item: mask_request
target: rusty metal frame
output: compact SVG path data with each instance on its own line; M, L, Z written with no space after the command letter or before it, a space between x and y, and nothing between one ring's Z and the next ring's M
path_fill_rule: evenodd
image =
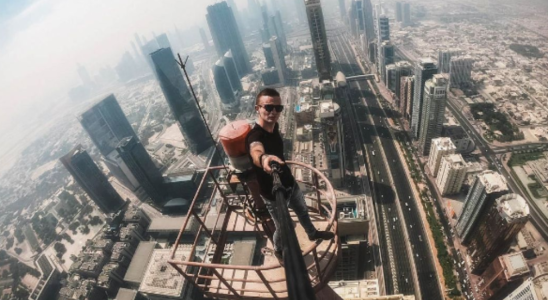
M279 278L267 278L263 272L283 268L279 263L263 266L228 265L222 264L190 261L194 254L200 236L204 233L211 239L209 245L214 244L217 248L224 247L224 239L222 238L227 232L226 226L222 228L219 235L215 239L217 225L219 221L219 214L212 229L207 228L205 221L207 214L201 218L196 204L203 187L212 181L214 185L210 198L204 211L209 213L214 196L220 193L222 200L218 205L226 205L227 211L223 224L224 226L235 208L228 205L227 192L221 190L220 186L225 184L218 181L214 175L215 171L225 170L230 173L224 166L212 167L207 167L190 206L189 211L182 225L168 261L186 280L198 286L208 295L214 297L221 297L225 299L239 299L246 298L245 293L262 293L274 299L286 299L287 289L277 290L273 288L271 284L285 281L284 274ZM287 161L289 165L301 167L313 171L312 183L304 182L315 190L317 210L320 217L326 218L327 224L323 230L329 230L335 233L335 238L330 241L324 253L318 254L317 248L320 242L313 243L303 251L303 256L312 255L314 260L307 267L309 272L314 270L317 274L311 278L314 290L319 291L326 285L335 270L340 246L340 241L337 234L338 230L336 207L336 195L330 182L319 170L301 162ZM185 261L174 259L177 250L180 244L183 234L187 229L193 216L199 224L199 228L193 243L190 254ZM222 276L228 271L244 270L246 274L255 273L259 279L234 278ZM264 289L246 288L244 283L263 283ZM243 282L242 288L234 288L228 282ZM326 191L320 189L318 177L326 183ZM322 194L331 207L329 208L321 203ZM324 216L321 212L322 208L330 212L329 216ZM214 287L210 286L211 280L220 280ZM194 272L186 271L191 267L196 268ZM327 254L331 254L326 260ZM321 265L322 260L325 265Z

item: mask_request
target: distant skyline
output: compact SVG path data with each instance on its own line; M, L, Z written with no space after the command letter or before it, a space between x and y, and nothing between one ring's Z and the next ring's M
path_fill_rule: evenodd
M130 51L135 32L152 39L152 32L160 33L174 30L175 26L182 30L195 25L202 26L209 34L205 19L207 6L219 1L210 0L202 1L165 0L159 1L133 0L98 1L83 0L0 0L0 67L0 137L6 137L15 128L23 130L27 122L32 122L42 113L65 97L69 89L81 84L77 71L78 64L85 66L92 76L102 67L109 66L113 67L120 59L125 51ZM246 7L247 0L236 0L239 10ZM6 149L0 149L1 156Z

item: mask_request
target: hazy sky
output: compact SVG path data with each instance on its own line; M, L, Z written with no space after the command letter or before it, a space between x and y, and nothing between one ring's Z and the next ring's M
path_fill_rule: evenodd
M46 105L65 95L70 88L81 83L76 71L77 63L86 66L92 75L101 67L107 65L113 66L117 63L124 51L131 49L130 43L135 32L150 38L152 30L158 34L168 30L172 31L175 25L180 29L205 22L206 6L218 1L210 0L0 0L0 137L12 126L11 122L16 121L21 125L21 113ZM245 7L246 0L236 0L237 5Z

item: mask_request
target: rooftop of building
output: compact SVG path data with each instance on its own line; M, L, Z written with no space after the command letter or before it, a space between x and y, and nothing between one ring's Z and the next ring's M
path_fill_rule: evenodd
M234 254L230 262L231 265L251 265L254 257L257 241L255 240L243 240L241 241L235 241L233 245L233 252Z
M171 249L156 249L152 254L139 289L140 292L161 296L174 297L180 297L182 294L185 281L184 277L167 262L171 255ZM175 253L174 259L185 261L191 250L191 247L184 247L189 245L179 245L178 249Z
M320 114L334 113L340 111L340 106L336 103L331 100L323 100L319 102Z
M466 163L463 158L461 154L451 154L443 157L442 159L450 162L451 163L453 168L462 168L466 167Z
M521 196L517 194L511 193L500 197L496 201L498 209L502 216L508 221L520 219L529 216L529 207L525 199Z
M134 300L137 298L138 292L135 290L128 289L124 288L120 288L115 299L116 300Z
M478 175L478 179L482 184L485 188L487 194L498 192L506 191L508 190L507 183L504 177L500 174L491 170L487 170Z
M457 148L456 147L453 143L449 137L442 137L438 138L432 139L432 145L435 145L438 150L439 151L450 150L454 150Z
M135 282L140 283L143 278L150 258L153 252L156 247L156 242L140 242L135 253L124 278L124 281Z
M152 232L165 232L170 231L178 232L186 217L187 216L169 217L165 216L161 216L152 219L147 232L151 233Z
M530 271L524 256L523 256L522 252L517 252L502 256L502 260L506 268L506 272L508 277L521 276L529 273Z

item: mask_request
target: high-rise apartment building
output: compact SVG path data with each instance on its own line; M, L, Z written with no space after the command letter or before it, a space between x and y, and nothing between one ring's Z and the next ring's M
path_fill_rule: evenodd
M402 19L403 17L402 24L404 26L410 26L411 24L411 14L410 3L408 2L404 2L403 4L403 8Z
M331 60L328 45L328 43L323 14L320 0L305 0L306 10L314 53L318 74L320 81L327 80L332 80L331 71Z
M439 73L449 73L450 71L450 66L451 58L454 57L459 56L462 52L461 50L455 49L446 49L442 50L438 50L438 69Z
M269 68L275 67L274 59L272 49L270 43L264 43L262 49L263 47L263 52L265 57L266 63L266 67Z
M497 257L481 275L481 279L482 283L479 287L478 294L483 295L485 299L501 299L501 297L508 294L508 292L516 288L522 283L524 278L530 274L530 271L524 256L521 252L517 252Z
M137 181L151 200L157 204L162 204L164 200L163 187L163 178L161 173L156 165L144 147L138 139L134 137L127 137L122 140L116 149L123 163L123 168L127 169L131 179Z
M223 57L223 61L224 67L231 85L234 92L235 93L244 91L243 90L243 88L238 71L233 58L232 53L231 51L227 51L224 55Z
M119 210L124 205L124 201L112 186L105 175L101 171L81 145L78 145L67 154L60 158L61 162L73 177L74 179L100 209L105 213L113 213Z
M449 195L458 193L461 189L463 183L466 178L467 170L467 165L463 158L461 154L451 154L445 156L442 158L438 173L438 177L436 179L436 183L442 195Z
M206 125L200 114L197 106L189 90L178 65L170 48L163 48L152 53L151 56L161 88L174 117L177 122L185 140L186 145L193 154L201 153L213 145L212 141L208 138L209 136Z
M433 78L433 75L437 73L437 67L435 63L432 59L428 58L423 58L416 64L414 73L415 79L415 83L413 101L412 117L411 122L411 130L414 137L417 138L419 137L419 130L421 126L421 122L423 101L423 97L424 89L426 81Z
M468 250L471 260L471 269L474 274L480 274L484 272L487 267L496 257L505 253L516 236L525 225L529 218L529 207L524 198L516 194L506 194L496 199L494 204L486 208L484 212L480 214L478 223L475 230L470 232Z
M407 76L401 78L400 82L401 82L400 94L399 99L400 97L400 112L406 120L410 120L412 112L412 106L414 91L414 76Z
M443 157L447 155L454 154L456 149L455 145L452 142L450 138L445 137L441 138L436 138L431 141L431 145L430 154L428 158L428 166L431 174L435 177L437 176L441 162Z
M432 139L441 136L441 132L443 127L445 109L447 98L448 80L446 74L435 74L432 79L428 80L425 84L423 100L422 117L419 138L419 149L422 153L425 156L429 154Z
M277 36L272 36L270 39L270 44L271 48L276 69L277 69L280 82L282 85L285 84L286 65L285 61L285 57L280 40Z
M396 2L396 7L395 11L396 19L397 22L402 22L403 20L403 3L399 1Z
M199 30L201 38L204 48L205 51L208 51L211 47L209 43L209 41L206 34L204 29L202 28L199 29Z
M449 69L450 77L450 86L453 88L463 88L469 86L471 83L471 74L472 68L474 61L470 56L458 56L456 57L452 57L450 61L450 71Z
M458 220L456 227L457 233L461 239L461 243L469 246L471 238L481 223L481 218L486 211L489 211L495 202L495 200L508 193L508 188L505 178L497 172L490 170L486 170L479 174L473 182L465 199L464 206Z
M249 73L251 71L251 67L248 54L246 50L232 10L226 2L220 2L207 7L207 13L206 17L214 43L217 52L220 57L224 55L227 51L231 50L238 70L238 74L242 77Z
M232 108L236 103L236 97L224 65L223 59L222 58L217 61L213 67L213 73L215 85L220 98L223 109L227 110Z

